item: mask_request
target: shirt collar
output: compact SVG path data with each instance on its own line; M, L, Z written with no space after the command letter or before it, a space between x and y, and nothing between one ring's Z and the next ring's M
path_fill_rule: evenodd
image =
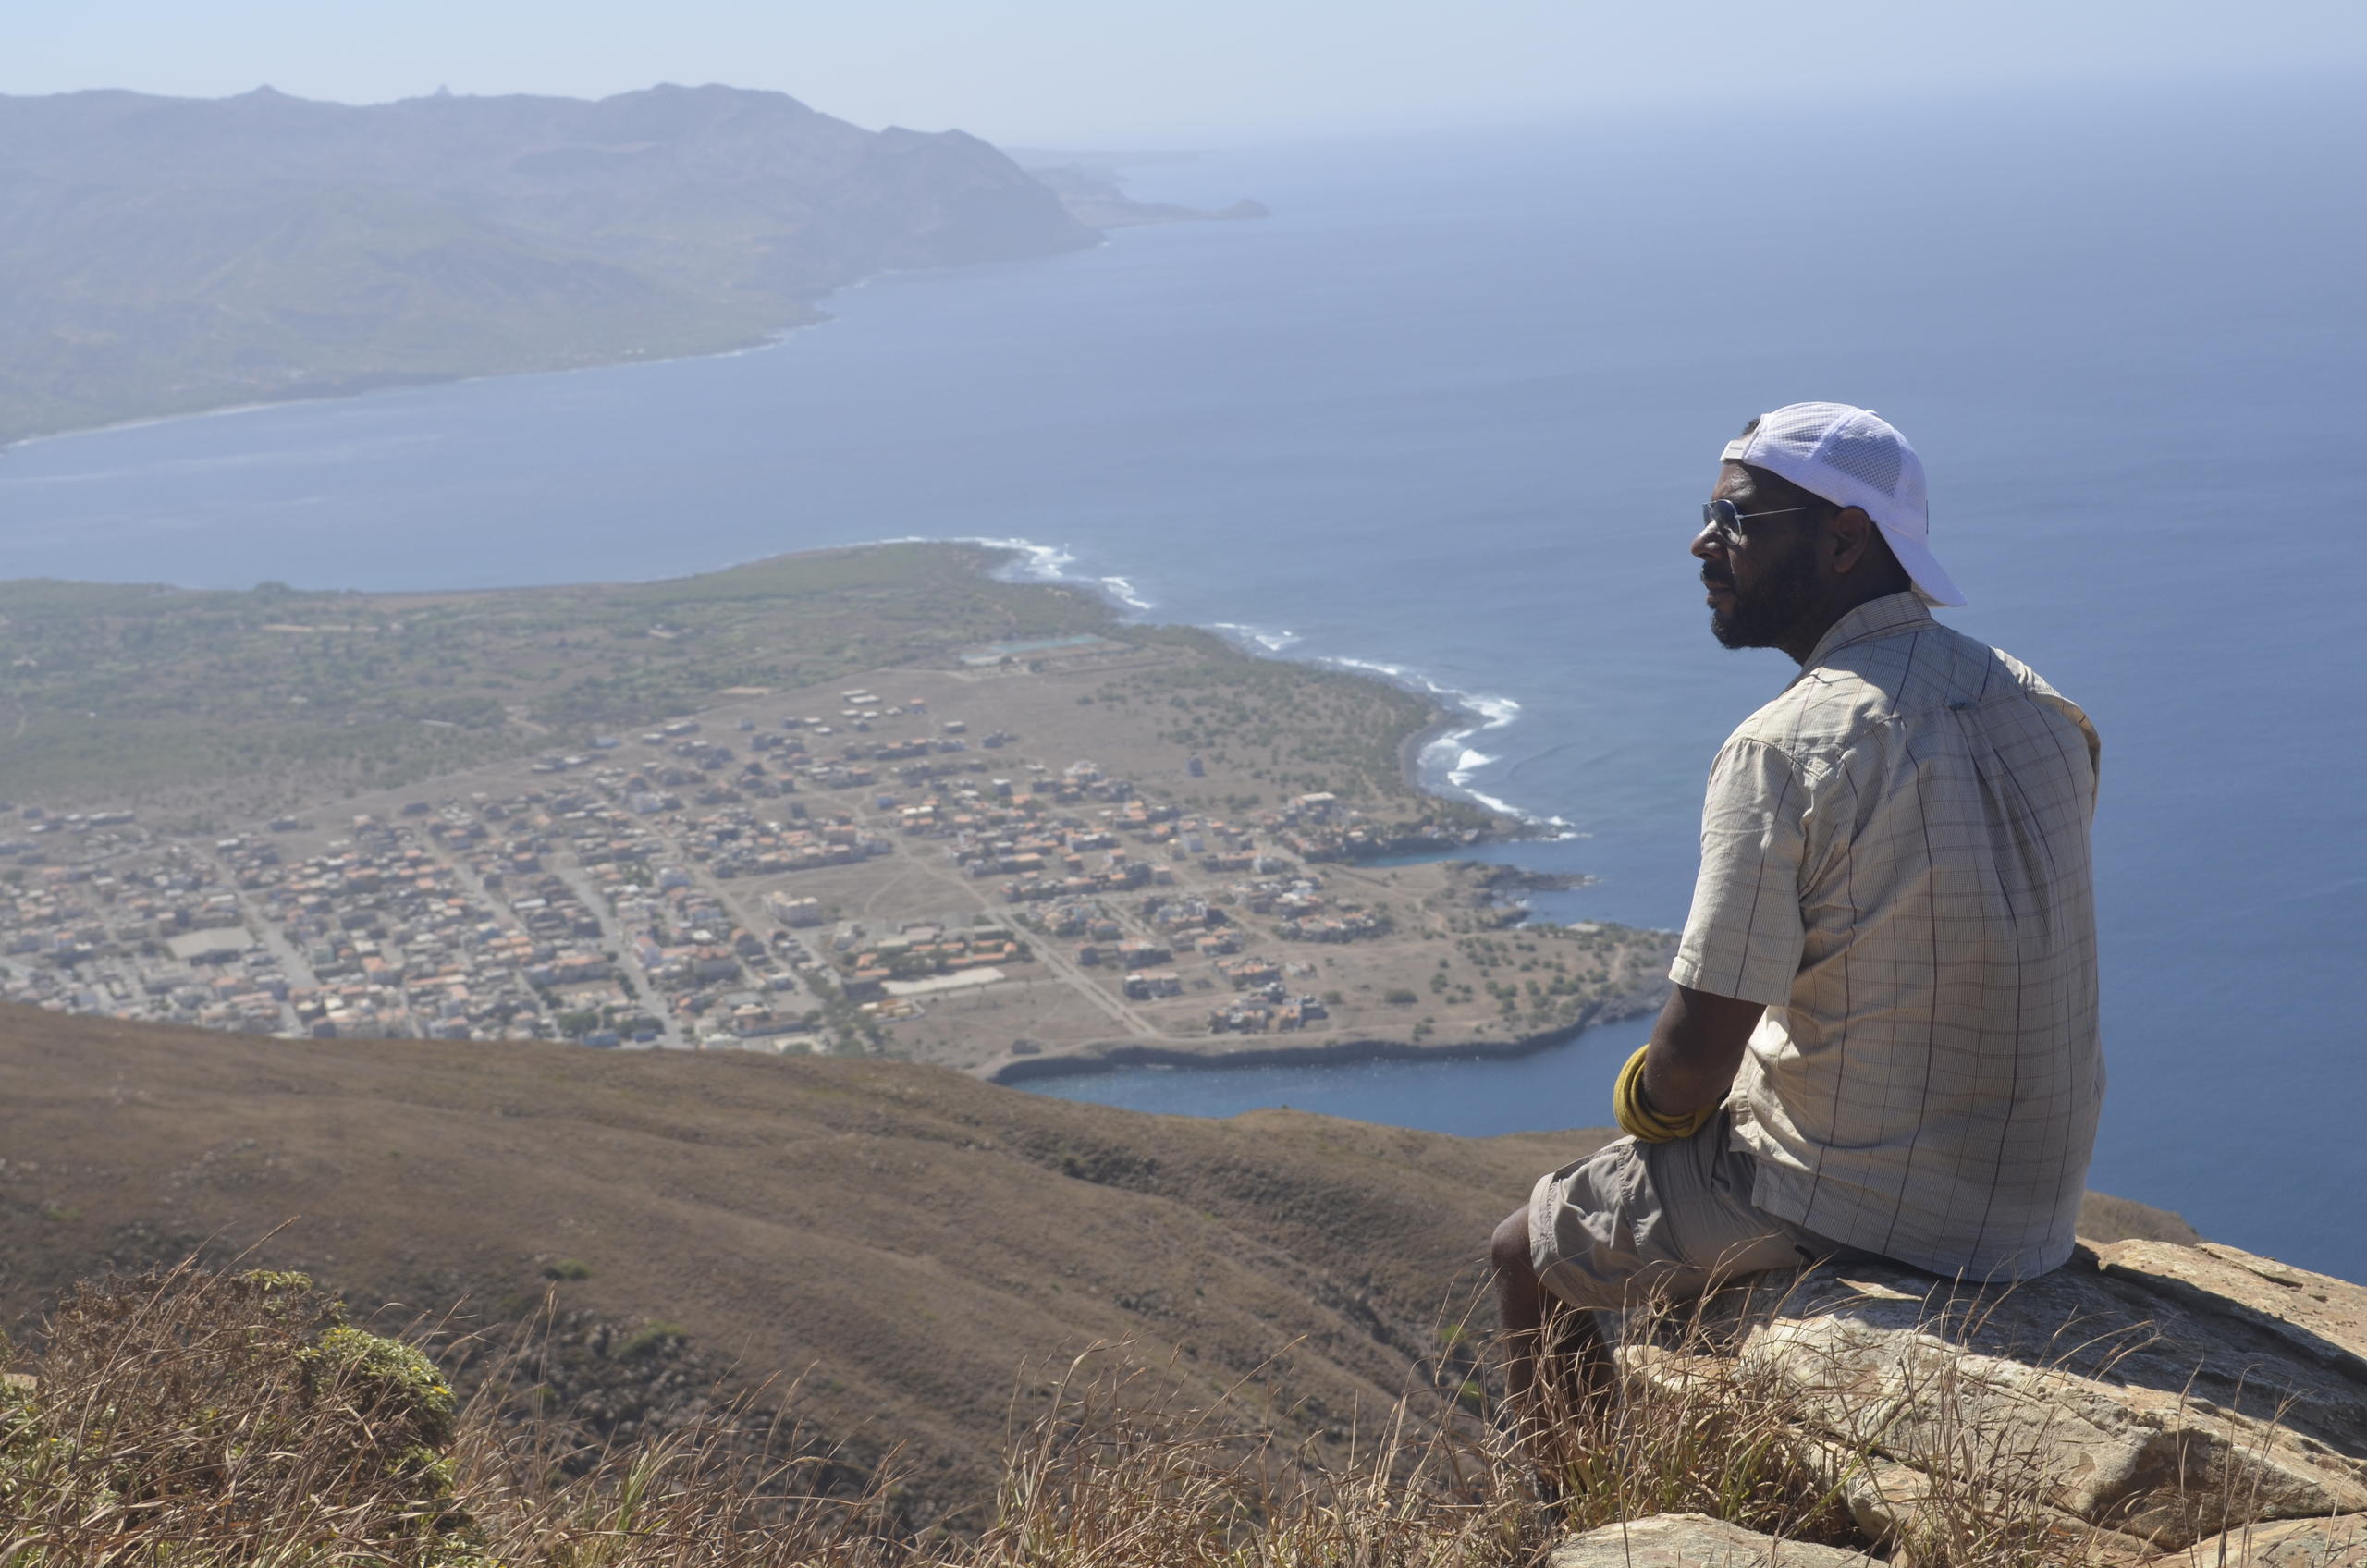
M1860 642L1937 625L1920 598L1910 590L1867 601L1847 612L1830 628L1816 645L1802 668L1803 674L1822 666L1842 649Z

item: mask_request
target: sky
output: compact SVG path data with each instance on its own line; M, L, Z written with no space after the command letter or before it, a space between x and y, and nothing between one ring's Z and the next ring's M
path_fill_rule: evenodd
M668 81L780 90L857 124L964 129L1006 143L1134 146L1553 119L1637 103L1765 101L1773 125L1793 95L1891 97L2015 86L2158 80L2165 92L2198 76L2367 73L2367 2L2345 0L1836 0L1783 5L1757 0L0 0L0 92L29 94L105 87L212 98L266 85L300 96L363 104L434 92L603 95Z

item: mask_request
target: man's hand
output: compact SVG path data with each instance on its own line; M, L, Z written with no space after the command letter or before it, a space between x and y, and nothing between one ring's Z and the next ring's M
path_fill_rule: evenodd
M1761 1004L1746 1002L1677 986L1658 1018L1648 1047L1642 1087L1651 1109L1666 1117L1677 1118L1717 1107L1723 1101L1738 1069L1748 1039L1765 1011Z

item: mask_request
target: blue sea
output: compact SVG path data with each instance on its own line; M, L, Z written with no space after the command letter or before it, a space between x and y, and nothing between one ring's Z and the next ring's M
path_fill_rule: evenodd
M1452 696L1469 721L1424 758L1429 780L1528 814L1553 838L1495 849L1498 858L1600 879L1539 902L1540 917L1682 923L1706 761L1728 729L1787 679L1780 654L1726 654L1711 642L1686 545L1721 444L1753 412L1803 398L1870 404L1915 438L1932 474L1934 544L1973 601L1945 619L2022 657L2090 710L2106 740L2098 836L2110 1098L2091 1184L2180 1210L2213 1237L2367 1279L2367 1162L2358 1003L2367 873L2367 619L2358 584L2367 365L2367 96L2356 82L2275 81L1928 102L1764 103L1508 130L1239 149L1136 170L1138 195L1213 203L1257 196L1273 218L1122 231L1098 250L997 269L889 276L830 300L831 322L737 357L472 383L157 423L23 445L0 459L0 575L380 589L661 577L820 545L915 535L1027 540L1027 571L1099 583L1139 616L1214 625L1276 656L1343 661ZM1633 1023L1521 1060L1208 1073L1145 1071L1042 1085L1080 1098L1202 1115L1273 1103L1467 1133L1599 1123Z

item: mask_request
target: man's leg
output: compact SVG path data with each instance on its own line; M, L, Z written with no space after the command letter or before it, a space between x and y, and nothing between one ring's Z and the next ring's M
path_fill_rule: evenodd
M1696 1297L1723 1280L1801 1264L1808 1233L1753 1207L1750 1198L1757 1169L1748 1153L1729 1146L1729 1118L1723 1111L1689 1138L1646 1145L1623 1137L1539 1180L1527 1205L1496 1228L1490 1247L1507 1351L1507 1386L1516 1416L1543 1429L1604 1410L1616 1386L1615 1367L1591 1314L1576 1303L1613 1309L1671 1304ZM1542 1285L1535 1261L1544 1256L1559 1291Z
M1558 1418L1598 1410L1609 1400L1614 1374L1609 1352L1590 1314L1567 1305L1539 1282L1533 1267L1528 1209L1525 1205L1496 1228L1490 1243L1501 1325L1504 1333L1506 1391L1515 1417L1524 1427L1541 1431L1555 1426Z

